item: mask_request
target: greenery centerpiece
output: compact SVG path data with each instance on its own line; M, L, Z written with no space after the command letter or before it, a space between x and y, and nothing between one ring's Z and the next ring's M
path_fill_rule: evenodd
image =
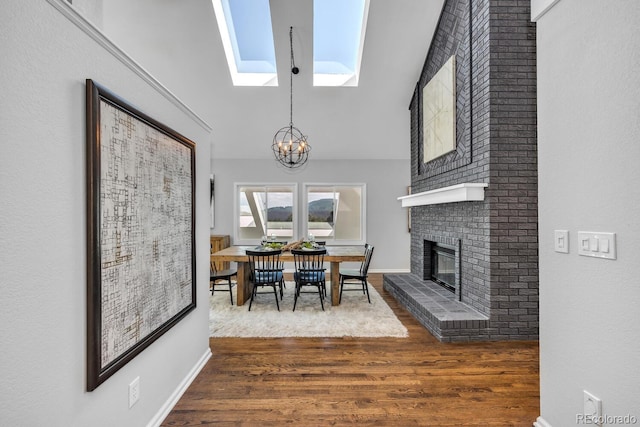
M263 248L273 250L278 250L282 249L284 245L282 243L278 242L267 242L263 244Z

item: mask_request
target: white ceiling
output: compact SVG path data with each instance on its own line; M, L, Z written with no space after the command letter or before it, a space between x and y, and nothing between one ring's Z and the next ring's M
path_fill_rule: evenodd
M312 0L270 0L280 87L236 87L232 85L216 21L215 41L209 45L215 58L211 77L215 83L215 94L212 103L214 123L212 155L213 159L236 158L272 158L270 146L275 132L280 128L289 124L289 27L294 26L294 47L295 61L301 72L293 79L293 123L307 136L312 148L311 157L317 159L408 159L410 154L409 103L421 71L444 0L371 0L358 87L312 87Z

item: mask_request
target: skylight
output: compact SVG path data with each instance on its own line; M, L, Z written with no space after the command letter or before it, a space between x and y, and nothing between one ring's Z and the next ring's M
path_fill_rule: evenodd
M314 69L313 82L314 86L357 86L358 82L368 14L369 0L314 0L313 30L314 34Z
M252 0L249 7L246 1L236 0L212 0L217 21L232 79L234 86L277 86L278 84L269 0Z
M237 86L277 86L278 84L271 16L269 0L212 0L233 84ZM313 0L313 86L357 86L364 43L369 4L369 0Z

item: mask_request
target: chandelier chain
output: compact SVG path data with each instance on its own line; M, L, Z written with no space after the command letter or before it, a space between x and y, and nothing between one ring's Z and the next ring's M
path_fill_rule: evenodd
M295 66L293 46L293 38L292 34L293 28L291 25L289 34L290 38L290 126L293 126L293 86L292 82L293 78L293 70Z

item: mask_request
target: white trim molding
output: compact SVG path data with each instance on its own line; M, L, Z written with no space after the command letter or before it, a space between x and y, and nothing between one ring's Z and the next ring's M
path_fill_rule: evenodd
M534 427L553 427L547 422L541 417L543 416L539 416L535 422L533 424Z
M547 12L561 0L531 0L531 21L536 22Z
M396 198L401 201L401 207L408 207L458 202L469 201L483 201L486 187L489 185L485 183L463 183L428 191L400 197Z
M147 425L147 427L159 427L164 420L166 418L182 396L201 371L212 356L211 348L207 348L205 352L192 368L187 375L169 397L169 399L164 403L160 409Z
M405 269L394 269L384 268L382 269L369 269L368 271L369 273L388 274L394 274L411 273L411 270L407 268Z
M189 107L170 91L161 83L113 42L100 30L91 22L83 16L70 4L65 0L47 0L53 7L112 55L140 77L169 101L186 114L207 132L211 132L213 128Z

